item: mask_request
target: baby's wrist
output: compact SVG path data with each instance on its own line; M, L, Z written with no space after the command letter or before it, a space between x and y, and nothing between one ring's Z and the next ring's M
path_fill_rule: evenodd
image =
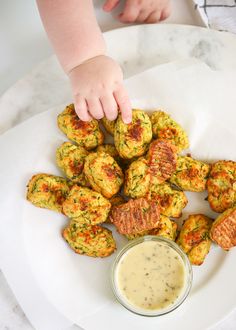
M78 63L78 64L74 66L67 72L66 72L68 76L71 76L69 75L75 71L75 70L79 68L83 65L93 61L97 59L103 58L106 57L104 58L109 57L105 55L105 53L103 54L99 54L95 56L88 58L83 61Z

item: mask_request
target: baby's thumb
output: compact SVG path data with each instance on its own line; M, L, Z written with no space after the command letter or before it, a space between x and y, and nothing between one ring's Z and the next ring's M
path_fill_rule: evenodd
M103 10L107 12L110 12L111 11L117 6L120 1L121 0L107 0L103 6Z

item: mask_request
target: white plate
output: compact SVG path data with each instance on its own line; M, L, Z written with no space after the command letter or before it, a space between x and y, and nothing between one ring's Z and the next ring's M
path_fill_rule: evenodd
M214 245L202 267L194 267L194 281L190 296L182 306L168 315L157 318L147 318L132 314L117 303L112 295L109 283L109 270L115 254L105 259L95 259L77 255L69 248L60 235L62 229L67 223L67 219L62 215L43 209L36 208L25 200L25 186L28 180L34 173L41 172L60 174L55 164L55 149L66 139L56 126L56 116L64 108L61 106L36 116L2 136L0 140L1 158L2 189L4 196L1 205L4 216L2 220L5 231L0 234L1 243L9 255L2 254L4 264L12 278L25 285L25 276L33 275L34 283L29 284L29 289L40 287L40 293L53 307L70 320L88 330L100 330L121 329L173 329L194 330L204 329L220 320L234 308L236 292L235 277L236 251L225 252ZM219 158L236 159L234 143L236 136L233 117L231 122L226 108L225 126L219 120L217 108L209 103L202 113L199 108L207 103L201 102L187 112L185 108L195 91L189 88L188 97L181 96L181 82L174 92L167 73L171 71L172 85L181 77L182 87L187 83L193 72L197 72L201 82L206 73L212 79L209 69L200 65L178 63L156 68L130 80L127 85L131 95L138 91L139 95L144 96L143 83L151 96L153 80L157 90L151 101L157 103L157 99L186 129L190 137L191 151L196 156L211 159ZM206 194L198 194L188 193L189 204L184 213L184 218L190 213L204 213L210 216L215 216L204 199ZM116 238L119 251L126 241L113 230ZM141 99L135 101L135 105L142 104L145 108L151 100ZM220 143L214 141L220 131ZM172 91L171 99L166 97L169 92L168 87ZM20 268L20 260L23 260L24 269ZM213 100L208 93L208 102ZM212 83L213 93L216 86ZM16 270L13 265L19 265ZM214 75L214 81L218 78Z

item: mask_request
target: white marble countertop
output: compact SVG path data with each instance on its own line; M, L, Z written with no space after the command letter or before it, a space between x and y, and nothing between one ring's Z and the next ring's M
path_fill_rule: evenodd
M1 52L0 57L0 94L13 85L9 90L4 93L0 99L0 134L28 118L57 104L63 103L70 99L70 93L66 78L60 69L54 57L38 64L42 60L48 57L52 52L41 25L34 2L20 0L16 2L5 0L1 1L0 21L2 25L0 31ZM232 42L232 36L224 37L207 36L207 30L204 37L198 35L198 30L186 30L185 35L178 36L178 31L169 30L168 37L173 39L164 45L170 45L173 52L173 58L167 56L166 52L160 51L156 57L156 47L150 47L152 40L147 38L148 30L139 34L137 44L145 49L145 41L150 50L150 54L145 54L138 48L133 50L127 58L124 48L118 56L127 77L138 71L153 65L172 60L177 57L184 58L188 55L202 60L214 69L225 69L236 68L236 40L233 46L234 52L229 52ZM0 330L33 329L16 300L2 273L0 271ZM172 23L180 23L196 25L201 25L201 21L194 14L192 4L184 0L173 0L173 14L168 21ZM236 312L234 312L214 328L214 330L232 330L236 328ZM98 9L97 15L104 31L121 26ZM33 71L14 85L15 82L34 67ZM156 41L163 45L167 36L163 35L161 39ZM117 44L111 42L110 47L114 54ZM179 37L182 41L183 49L176 49L175 46L180 43ZM140 52L139 57L134 52Z
M13 85L16 81L24 76L40 62L49 57L53 52L41 23L36 6L35 1L15 0L1 0L0 11L0 42L1 46L0 59L0 95L8 88ZM166 22L198 25L202 25L202 21L197 17L193 13L189 6L185 3L192 0L172 0L173 4L173 11L171 16ZM124 26L110 16L112 15L104 13L100 8L104 0L96 0L97 4L97 16L103 31L105 31Z

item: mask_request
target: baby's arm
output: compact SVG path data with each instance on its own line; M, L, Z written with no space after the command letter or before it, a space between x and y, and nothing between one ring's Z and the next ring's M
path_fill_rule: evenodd
M105 43L103 37L96 20L92 0L37 0L38 6L43 23L60 62L64 70L70 78L76 111L79 116L82 120L90 120L91 116L97 119L101 118L105 115L110 120L116 119L117 114L117 107L119 106L124 121L128 123L131 119L131 107L129 99L123 85L123 75L120 66L110 58L105 55Z

